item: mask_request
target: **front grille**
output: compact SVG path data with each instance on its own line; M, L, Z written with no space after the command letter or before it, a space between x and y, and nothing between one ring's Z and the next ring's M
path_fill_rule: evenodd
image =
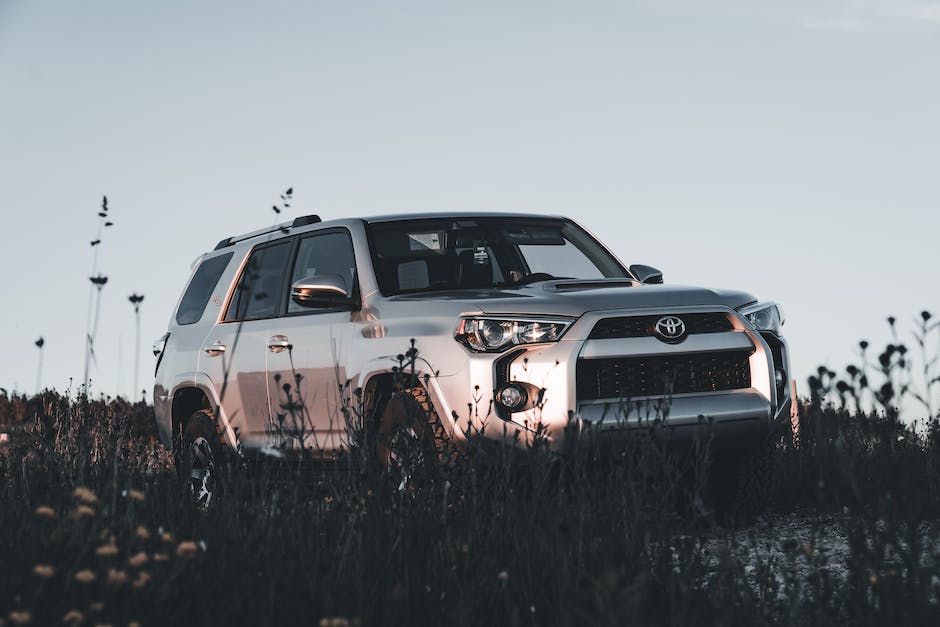
M654 325L664 315L653 315L649 316L636 316L609 318L601 320L597 323L590 334L589 339L600 339L631 338L653 336ZM733 326L727 314L718 312L710 313L692 313L675 315L686 323L687 334L697 334L727 332L733 331Z
M577 392L579 400L608 399L612 398L625 399L641 397L724 391L750 387L749 351L727 351L729 352L684 354L658 356L624 357L579 360L577 366Z

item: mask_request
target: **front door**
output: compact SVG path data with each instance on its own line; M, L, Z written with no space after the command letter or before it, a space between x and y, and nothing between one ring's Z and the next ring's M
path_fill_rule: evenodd
M281 444L290 447L302 446L317 455L330 456L346 443L346 421L342 410L343 396L351 394L346 386L346 369L352 336L352 308L359 300L355 260L350 233L343 228L304 235L299 241L283 306L284 315L272 321L268 341L268 400ZM311 279L324 275L340 276L349 296L349 306L325 308L303 306L290 299L289 286L298 280Z

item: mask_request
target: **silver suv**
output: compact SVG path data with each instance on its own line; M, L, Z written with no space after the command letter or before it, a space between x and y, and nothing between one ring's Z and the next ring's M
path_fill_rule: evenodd
M538 441L557 449L590 424L595 433L616 435L651 423L667 424L670 437L683 441L707 429L716 445L744 449L766 438L772 425L787 418L790 400L788 348L779 331L784 318L779 307L743 292L663 285L661 272L644 265L623 266L597 239L565 217L484 213L435 213L321 221L316 215L224 240L198 259L166 333L153 348L158 357L154 398L159 435L166 445L192 448L193 477L220 445L281 455L287 446L311 448L330 458L349 446L349 426L343 411L351 390L361 391L368 413L385 416L403 391L421 405L440 437L458 448L469 433L522 445ZM416 371L415 383L404 390L398 382L404 354Z

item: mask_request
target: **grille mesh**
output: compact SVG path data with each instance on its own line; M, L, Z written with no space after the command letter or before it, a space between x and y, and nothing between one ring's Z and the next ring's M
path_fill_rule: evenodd
M652 316L636 316L609 318L601 320L597 323L590 334L589 339L600 339L631 338L653 336L653 329L656 322L664 316L654 315ZM696 313L676 315L685 323L688 334L697 334L727 332L733 331L733 326L727 314L718 312L712 313Z
M723 391L746 388L750 385L749 351L728 351L730 352L685 354L662 356L624 357L579 360L577 367L577 391L579 400L607 399L612 398L626 399L640 397Z

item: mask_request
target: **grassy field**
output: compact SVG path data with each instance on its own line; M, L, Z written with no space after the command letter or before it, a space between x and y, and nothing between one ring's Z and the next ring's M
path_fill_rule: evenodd
M416 474L407 483L352 464L324 472L290 464L256 468L247 477L235 469L219 502L205 512L193 507L176 477L172 457L152 438L150 406L119 401L101 402L49 393L31 398L0 395L0 535L0 624L243 624L368 625L391 624L502 625L743 624L940 624L940 497L940 430L935 422L919 430L884 415L849 412L816 402L802 405L800 439L782 437L778 443L772 507L754 527L733 530L715 524L694 469L708 463L704 456L689 468L641 438L621 456L602 464L581 455L559 461L536 449L511 462L500 455L470 455L455 466ZM807 512L828 518L846 540L838 556L816 543L820 535L810 522L803 543L774 533L773 521Z

